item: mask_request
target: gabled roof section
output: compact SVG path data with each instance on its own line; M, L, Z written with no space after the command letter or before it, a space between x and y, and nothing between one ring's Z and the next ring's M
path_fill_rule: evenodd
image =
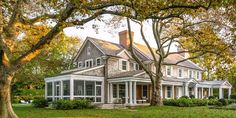
M166 58L165 58L164 62L171 64L175 64L180 61L185 59L184 58L184 57L178 54L172 54L170 55ZM139 51L143 54L147 56L144 56L150 59L153 60L153 57L147 46L140 44L135 43L134 45L138 50ZM177 65L190 68L194 69L203 70L203 69L198 66L190 60L186 60L186 61L179 63ZM154 54L157 49L153 48L152 49L154 52ZM158 57L155 53L155 55L158 60Z
M103 40L90 37L87 37L85 42L86 44L86 41L90 41L91 42L105 55L118 57L120 56L118 54L122 53L124 50L124 52L128 52L129 55L131 53L124 48L124 47L119 44L118 44L111 42ZM153 58L150 51L149 50L147 46L141 44L135 43L134 44L134 50L137 55L141 59L144 61L149 61L153 60ZM175 64L175 63L184 59L185 58L178 54L171 54L164 60L165 62L171 64ZM176 65L185 67L199 70L203 70L203 69L196 65L196 64L189 60L182 62ZM157 49L155 48L153 48L151 49L155 52ZM158 58L157 54L154 55ZM83 48L84 44L83 44L81 48ZM76 55L78 56L80 52L79 50L79 53Z
M106 41L99 39L89 37L86 39L89 39L92 43L93 41L93 44L97 46L103 53L104 51L104 54L113 56L117 56L117 54L121 52L121 51L125 49L121 46L121 45L107 41Z
M134 71L128 71L116 74L109 77L110 78L115 78L128 77L134 77L134 76L144 72L143 70L136 70Z
M83 43L78 52L73 60L74 61L77 59L80 54L84 49L86 44L88 43L86 42L90 42L94 45L95 45L96 48L104 55L106 54L96 45L90 40L90 37L87 37L85 41Z

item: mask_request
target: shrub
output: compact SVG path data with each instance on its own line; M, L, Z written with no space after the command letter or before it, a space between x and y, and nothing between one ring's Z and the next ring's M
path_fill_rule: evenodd
M189 97L187 96L181 96L180 99L182 98L189 99Z
M192 102L194 106L207 106L208 104L208 100L206 99L192 99Z
M34 100L33 101L32 103L34 107L43 108L47 106L48 106L47 100L44 98L38 98Z
M231 96L230 94L230 99L236 99L236 94L232 94Z
M218 101L219 103L218 99L209 99L208 101L208 105L217 105Z
M172 99L167 99L169 100L165 99L167 100L163 100L163 104L169 106L178 106L177 101L178 100Z
M53 101L52 103L52 107L56 109L68 110L69 109L80 109L87 108L91 108L90 103L91 105L91 101L89 100L84 99L78 100L66 100L60 99L62 100Z
M188 107L193 106L193 103L191 99L181 98L177 100L177 103L179 107Z
M216 99L216 97L214 96L209 96L208 99Z
M229 104L236 103L236 99L229 99L227 100Z
M227 99L219 99L218 101L222 103L222 105L226 106L227 105L229 104Z
M193 99L196 97L194 95L190 95L190 98Z
M73 102L75 110L76 109L90 108L91 107L90 104L91 106L91 101L90 100L82 99L80 100L74 100Z
M73 102L69 100L65 100L62 99L58 100L52 102L52 107L56 109L60 109L64 110L73 109L74 107Z

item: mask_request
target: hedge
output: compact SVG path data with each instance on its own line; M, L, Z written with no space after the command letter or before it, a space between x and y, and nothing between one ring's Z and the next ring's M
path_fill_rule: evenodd
M66 100L60 99L62 100L53 101L52 103L52 107L56 109L68 110L69 109L78 109L89 108L93 107L91 105L91 101L89 100L84 99L76 100Z
M49 105L48 104L48 103L46 99L44 98L36 98L38 99L34 99L32 103L33 106L39 108L43 108Z
M173 106L186 107L201 106L214 105L221 106L225 106L229 104L236 103L236 100L232 99L190 99L183 97L179 99L173 99L163 100L163 104L169 106Z

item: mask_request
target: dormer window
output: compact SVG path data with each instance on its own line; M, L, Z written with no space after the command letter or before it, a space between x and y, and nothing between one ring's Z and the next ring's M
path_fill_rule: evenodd
M200 74L201 73L197 72L197 79L200 79Z
M97 66L101 65L101 58L97 58L96 60L96 64Z
M90 59L85 61L86 67L87 68L91 68L93 65L93 59Z
M183 70L179 68L178 71L178 76L179 78L183 77Z
M127 61L123 60L122 61L122 70L127 70Z
M166 74L167 76L171 76L171 72L172 74L171 70L171 66L166 66Z
M192 75L192 70L189 70L189 78L190 78L194 77Z

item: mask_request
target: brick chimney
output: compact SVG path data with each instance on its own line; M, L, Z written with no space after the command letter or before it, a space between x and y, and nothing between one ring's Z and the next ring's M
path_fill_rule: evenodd
M119 42L124 48L129 49L130 42L129 35L129 31L128 30L124 30L124 31L119 32ZM134 41L134 32L131 31L132 38L133 40L131 41Z

